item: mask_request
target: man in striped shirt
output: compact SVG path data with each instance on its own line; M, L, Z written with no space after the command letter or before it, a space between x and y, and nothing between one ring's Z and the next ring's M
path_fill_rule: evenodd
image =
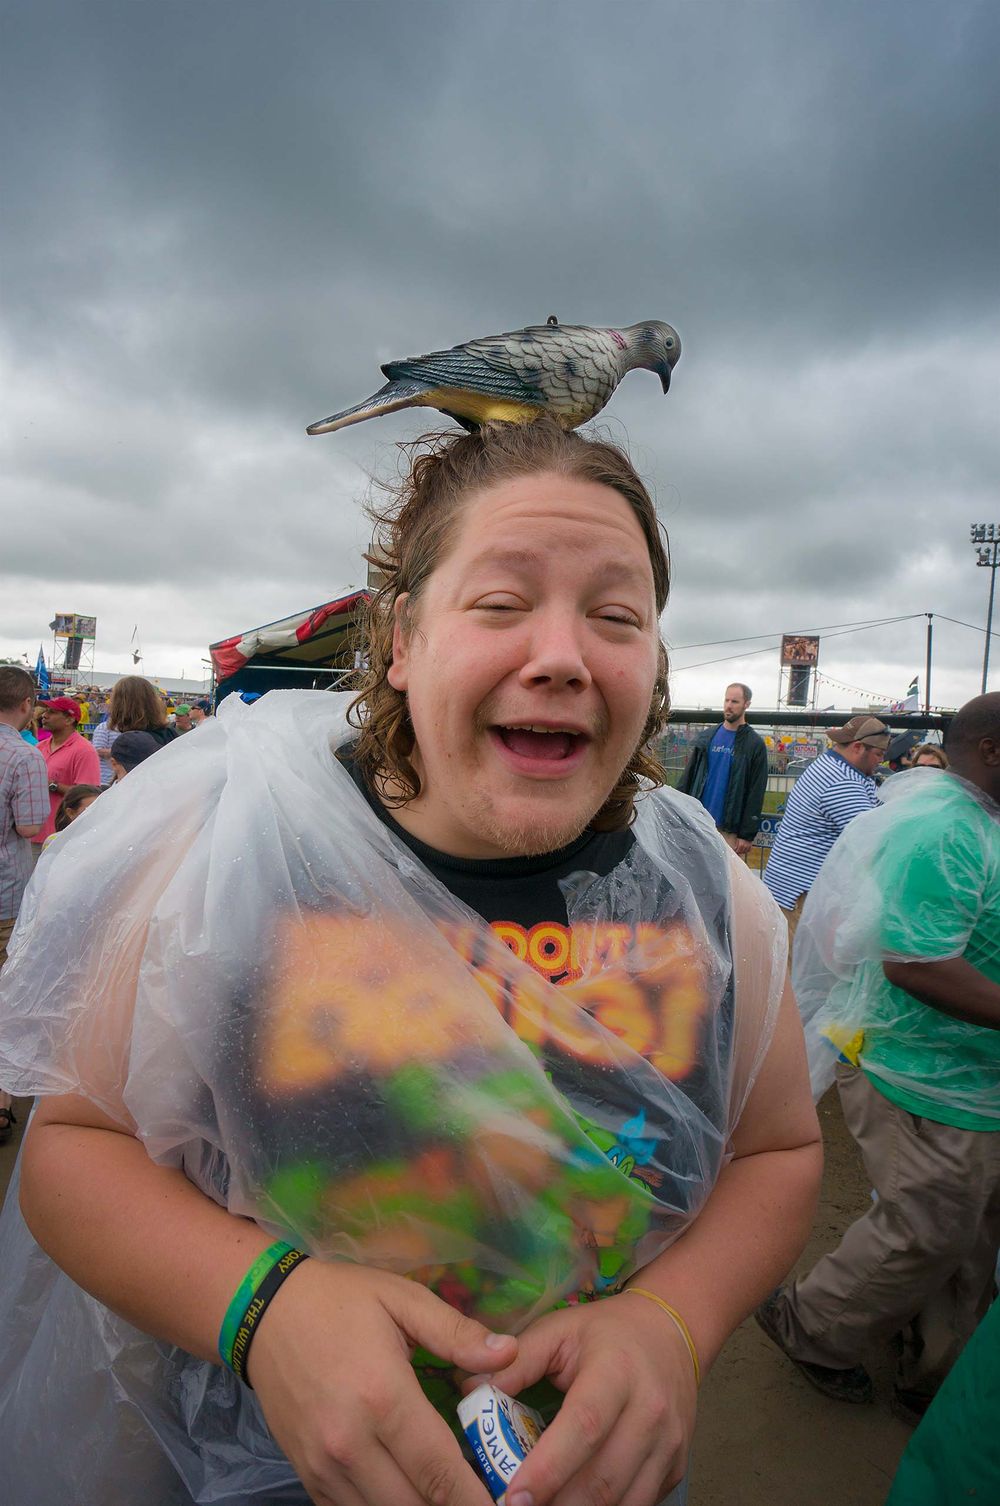
M788 800L763 880L788 918L790 946L807 894L835 840L854 817L877 805L877 786L873 776L886 751L890 734L884 723L873 717L859 714L839 728L828 729L827 736L834 745L816 760L796 782Z

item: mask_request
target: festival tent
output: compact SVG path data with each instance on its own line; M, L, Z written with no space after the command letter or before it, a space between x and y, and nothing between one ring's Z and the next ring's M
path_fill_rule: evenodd
M338 597L306 611L238 634L209 646L215 676L217 701L234 691L261 694L276 688L329 688L355 666L361 620L371 592L364 588L346 588Z

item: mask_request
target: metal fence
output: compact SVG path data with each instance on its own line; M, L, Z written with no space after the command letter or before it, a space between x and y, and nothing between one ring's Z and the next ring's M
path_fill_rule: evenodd
M798 778L829 745L824 729L844 724L855 712L748 712L747 720L764 739L768 752L768 776L761 826L747 862L754 870L763 874L789 794ZM721 710L676 710L660 742L658 750L670 784L677 785L693 746L707 726L716 727L723 721ZM945 716L874 714L893 731L915 731L922 739L930 733L942 734L951 718Z

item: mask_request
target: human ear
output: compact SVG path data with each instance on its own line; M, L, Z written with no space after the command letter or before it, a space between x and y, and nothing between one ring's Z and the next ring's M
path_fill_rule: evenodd
M407 692L409 676L408 651L411 627L408 605L409 593L402 593L396 599L393 605L394 619L392 653L392 661L386 672L387 681L393 688L402 693Z
M988 767L1000 767L1000 743L994 738L983 738L979 744L979 750L982 761Z

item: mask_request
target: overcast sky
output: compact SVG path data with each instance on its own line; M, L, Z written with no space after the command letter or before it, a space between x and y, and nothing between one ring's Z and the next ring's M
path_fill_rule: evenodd
M663 627L673 655L675 704L719 703L727 679L748 679L761 706L775 702L778 633L918 614L891 627L824 638L819 705L851 706L861 690L900 697L923 662L926 611L984 626L989 579L967 541L970 521L1000 521L998 89L1000 7L992 0L815 0L504 1L470 0L20 0L2 5L2 220L0 654L35 656L54 610L98 615L97 668L125 669L136 624L148 674L196 676L211 641L316 604L363 577L367 473L396 465L393 444L426 428L426 413L404 412L333 435L306 438L305 425L374 391L382 361L545 320L615 325L660 318L679 328L685 349L667 398L650 373L630 374L599 421L630 448L669 529L675 584ZM936 619L933 701L952 706L979 692L984 634ZM756 634L766 652L713 664L741 646L686 647Z

